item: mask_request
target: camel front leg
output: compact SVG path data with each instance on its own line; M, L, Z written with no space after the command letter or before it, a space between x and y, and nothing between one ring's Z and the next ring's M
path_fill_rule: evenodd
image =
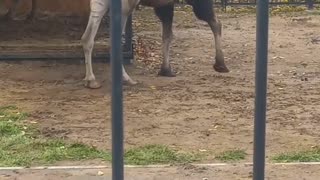
M132 14L136 6L138 5L139 1L140 0L122 0L122 23L121 21L122 34L126 33L125 32L126 25L128 17ZM138 83L130 77L126 71L124 65L122 65L122 74L124 82L130 84L130 85L134 85Z
M88 23L85 31L83 35L82 36L81 40L83 47L85 58L86 74L84 79L85 83L85 87L94 89L99 88L101 87L101 83L97 82L93 72L92 63L92 53L94 45L94 40L96 35L102 19L104 15L107 11L108 10L109 2L105 0L94 0L90 1L90 9L91 7Z
M81 39L85 56L86 71L86 75L84 79L85 83L85 87L95 89L101 87L101 83L97 81L93 72L92 63L92 53L94 44L94 40L96 35L102 19L104 15L109 9L109 0L92 0L90 5L91 9L90 15L87 27ZM135 3L129 4L127 0L122 0L123 5L122 10L122 23L121 21L122 28L122 32L124 32L128 16L130 15L139 1L135 0ZM137 82L132 80L125 70L124 66L122 66L122 72L124 80L130 84L136 84Z

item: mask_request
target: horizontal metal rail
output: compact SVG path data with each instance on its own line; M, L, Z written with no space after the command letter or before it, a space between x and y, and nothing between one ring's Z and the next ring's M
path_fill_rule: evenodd
M18 53L6 53L2 54L0 51L0 61L41 61L46 60L44 61L53 60L58 60L72 62L79 62L75 60L84 61L84 55L83 51L66 51L64 52L45 52L39 53L41 52L32 53L34 52L25 53L25 52L20 54ZM123 55L123 59L125 64L131 64L134 57L132 38L133 37L132 22L132 16L128 17L128 22L126 28L126 32L124 36ZM110 52L98 52L94 53L92 58L94 62L104 62L109 63L110 61ZM112 48L108 48L109 50Z

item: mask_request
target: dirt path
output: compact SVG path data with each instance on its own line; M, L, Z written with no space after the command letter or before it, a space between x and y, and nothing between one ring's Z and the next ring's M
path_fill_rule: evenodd
M252 179L252 166L206 167L192 167L187 167L156 168L135 168L125 169L125 180L161 180L165 179L170 180L248 180ZM55 180L59 179L68 180L107 180L111 179L111 169L87 169L85 170L31 170L21 170L12 172L10 171L0 171L0 180ZM266 180L318 180L320 175L320 166L307 166L268 166L266 170Z
M136 35L153 50L147 60L140 61L127 68L130 75L141 83L134 87L125 87L124 95L125 101L125 148L147 144L165 144L184 151L194 151L205 150L217 153L226 150L238 148L243 149L250 155L245 161L249 161L252 153L255 47L255 18L251 15L236 17L223 15L221 19L223 23L223 45L227 65L232 72L225 74L219 74L213 71L212 64L214 53L213 37L208 27L197 21L191 13L176 12L172 58L173 68L178 72L178 76L174 78L157 77L161 43L160 25L151 11L139 11L135 17ZM44 135L51 137L63 137L93 145L101 149L110 149L111 132L110 113L110 73L108 65L95 64L94 68L98 79L104 81L103 89L89 90L84 88L81 81L84 77L84 65L34 62L10 63L0 62L0 105L15 104L24 109L32 115L29 120L38 122ZM312 43L312 39L320 36L320 20L316 16L302 16L298 17L270 17L270 51L268 98L267 155L273 155L285 151L307 149L320 144L320 104L318 103L320 87L319 44ZM213 157L209 157L208 161L213 162Z

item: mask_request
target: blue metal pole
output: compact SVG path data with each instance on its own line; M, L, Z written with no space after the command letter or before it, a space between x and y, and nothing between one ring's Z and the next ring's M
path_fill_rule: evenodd
M121 11L122 7L121 0L111 0L110 8L111 12L111 55L112 77L112 180L124 180L124 174L123 141L123 107L122 74L122 63L123 59L122 50L122 29L121 24L122 18Z
M253 180L264 180L265 176L265 147L266 125L266 105L267 83L267 76L268 54L268 46L269 12L269 0L257 0L257 12L256 45L256 86L255 91L256 95L255 100L255 109L254 132L254 157L253 176Z
M314 8L314 0L307 0L308 11L309 10L313 10Z

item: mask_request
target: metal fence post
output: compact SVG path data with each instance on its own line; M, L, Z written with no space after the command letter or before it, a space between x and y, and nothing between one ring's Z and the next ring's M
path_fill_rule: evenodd
M122 3L121 0L111 0L110 8L111 12L111 55L112 77L112 180L123 180L124 176L123 139L123 102L122 79L122 65L123 61L122 46L122 29L121 25L122 17L121 11L122 7Z
M221 0L221 4L224 11L224 12L228 12L227 11L228 0Z
M309 10L315 9L314 8L314 0L307 0L308 11Z
M256 78L255 82L256 86L255 91L256 96L255 99L255 109L254 132L254 157L253 176L253 180L264 180L265 174L265 147L266 125L266 105L267 83L267 76L268 54L268 46L269 12L269 0L257 0L257 13L256 42Z

